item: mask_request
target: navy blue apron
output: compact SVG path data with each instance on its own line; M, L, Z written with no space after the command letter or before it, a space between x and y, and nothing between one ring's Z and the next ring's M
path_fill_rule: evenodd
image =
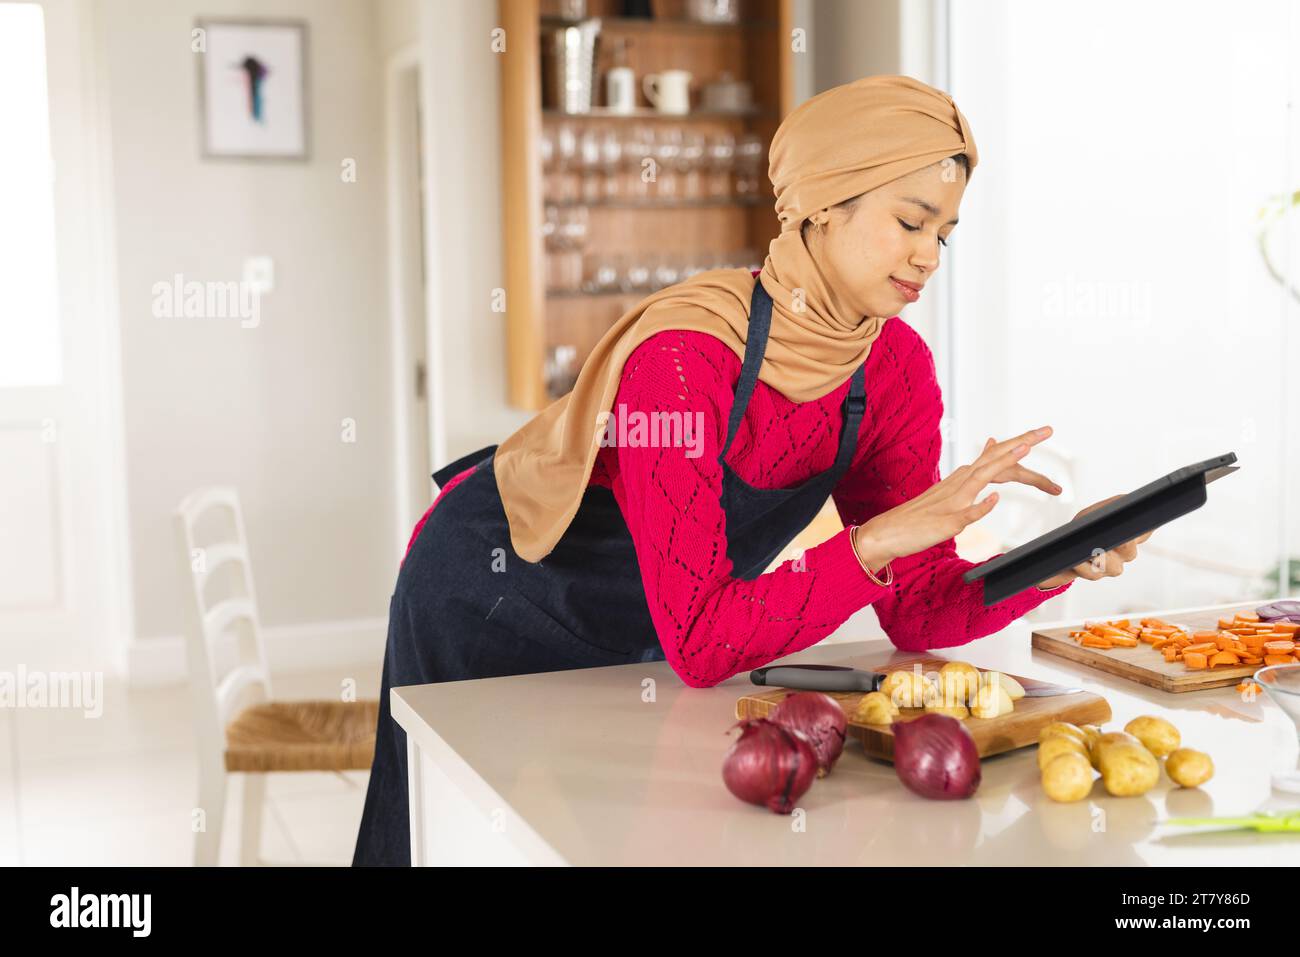
M475 468L433 509L402 564L390 605L375 751L353 865L410 865L406 733L390 718L389 689L411 685L664 660L647 603L632 538L611 489L588 486L576 515L553 550L539 563L526 562L514 552L494 473L492 445L451 463L432 475L440 487L462 470ZM724 461L755 388L770 329L772 300L756 279L752 297L746 351L720 460L723 469L722 504L733 576L754 580L819 512L851 462L865 408L865 365L856 370L842 408L842 427L835 461L828 470L788 489L760 489L747 484Z

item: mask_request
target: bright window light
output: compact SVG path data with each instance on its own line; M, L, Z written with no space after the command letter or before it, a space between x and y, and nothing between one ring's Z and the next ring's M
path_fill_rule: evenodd
M61 379L61 368L54 235L53 180L45 54L45 36L42 7L34 4L0 3L0 168L0 388L57 385Z

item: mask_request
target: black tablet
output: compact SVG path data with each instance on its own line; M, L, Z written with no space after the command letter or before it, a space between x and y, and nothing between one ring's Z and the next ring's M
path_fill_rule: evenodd
M1206 502L1208 483L1237 470L1235 452L1226 454L1178 469L1095 510L969 570L963 576L966 583L983 579L984 606L989 606L1091 558L1096 550L1105 551L1139 536L1198 508Z

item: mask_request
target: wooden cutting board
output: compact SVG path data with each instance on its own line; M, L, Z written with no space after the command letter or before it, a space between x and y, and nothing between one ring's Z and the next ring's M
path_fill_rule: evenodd
M1113 717L1105 698L1086 692L1073 694L1044 697L1025 697L1015 701L1015 712L992 719L967 718L962 721L974 739L980 756L984 757L1036 744L1040 730L1053 721L1102 725ZM859 740L868 755L893 762L893 726L856 723L851 717L864 693L860 692L827 692L840 703L849 717L848 736ZM736 718L765 717L772 713L782 699L796 692L779 688L765 688L741 697L736 704ZM901 670L910 671L918 660L924 673L936 672L951 659L931 657L917 657L893 661L887 666L862 666L883 673ZM915 719L925 713L923 709L904 708L896 722Z
M1235 685L1260 669L1264 665L1245 665L1199 670L1189 669L1181 662L1167 662L1147 644L1141 642L1134 648L1095 649L1081 646L1068 632L1083 629L1084 621L1071 626L1032 632L1031 643L1033 648L1164 691L1178 693ZM1143 617L1155 617L1196 630L1216 629L1220 618L1230 619L1236 612L1253 610L1266 602L1254 601L1240 604L1168 613L1133 613L1108 616L1107 620L1128 618L1135 623Z

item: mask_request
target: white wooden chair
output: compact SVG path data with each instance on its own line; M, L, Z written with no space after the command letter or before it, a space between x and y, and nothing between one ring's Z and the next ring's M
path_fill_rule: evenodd
M211 866L218 864L229 772L240 773L243 780L243 809L239 859L242 865L260 864L261 826L266 772L370 770L378 712L378 701L273 701L241 508L234 488L210 487L197 490L182 500L174 515L177 543L188 581L186 648L194 703L199 759L199 806L204 818L195 835L194 865ZM197 531L222 508L233 536L212 543L200 538ZM223 568L239 572L226 580L235 594L210 600L207 593Z

